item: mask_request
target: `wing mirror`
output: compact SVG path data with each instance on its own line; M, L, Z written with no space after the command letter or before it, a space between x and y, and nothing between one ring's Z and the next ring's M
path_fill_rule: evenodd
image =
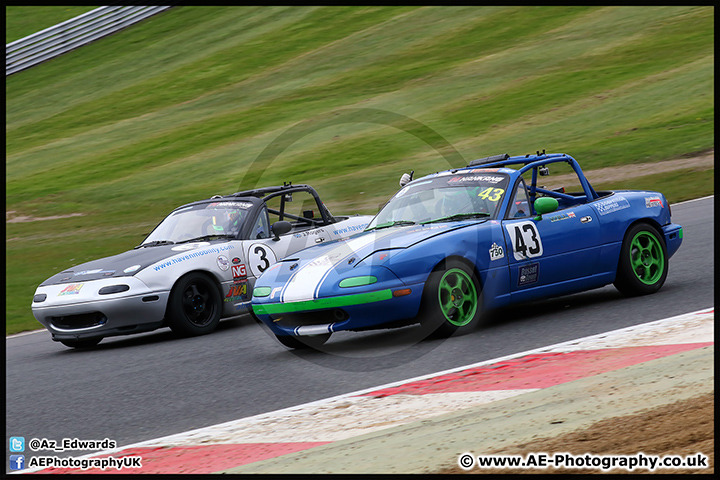
M534 203L534 207L535 211L538 215L533 219L537 221L542 220L542 215L553 212L557 209L559 205L557 199L549 197L541 197L536 199Z
M279 236L287 233L292 230L292 224L287 221L282 220L276 222L271 226L271 230L274 236L273 240L276 241L280 240Z

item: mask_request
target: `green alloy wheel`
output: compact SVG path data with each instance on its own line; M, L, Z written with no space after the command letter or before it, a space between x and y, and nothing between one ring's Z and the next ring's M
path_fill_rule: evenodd
M478 322L481 314L480 285L471 269L460 261L450 260L431 273L425 286L420 312L421 318L421 324L429 329L429 334L434 337L447 337L456 332L466 333L474 329Z
M478 307L477 291L470 275L461 269L457 268L453 268L444 273L440 281L438 291L438 299L442 313L448 322L457 327L461 327L465 326L471 322Z
M625 295L632 296L650 294L659 290L665 282L668 271L668 263L666 247L662 236L654 227L644 223L640 223L632 226L626 233L621 250L616 277L614 284L619 291Z

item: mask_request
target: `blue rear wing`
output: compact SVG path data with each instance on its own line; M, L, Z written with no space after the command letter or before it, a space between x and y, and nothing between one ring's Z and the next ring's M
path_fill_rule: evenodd
M575 201L583 199L576 196L569 195L555 191L550 191L537 186L538 169L549 164L563 162L569 164L577 175L585 195L585 201L589 202L598 198L598 195L589 183L576 160L572 157L564 153L546 154L543 150L543 153L538 152L534 155L530 154L522 156L510 156L507 154L496 155L471 161L466 167L473 167L492 168L522 165L517 171L520 174L532 169L532 181L529 189L529 193L533 201L538 192L555 197Z

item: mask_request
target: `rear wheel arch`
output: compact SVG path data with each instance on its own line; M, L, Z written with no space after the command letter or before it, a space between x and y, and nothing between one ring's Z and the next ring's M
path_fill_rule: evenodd
M663 234L662 226L655 220L648 217L643 218L637 219L630 223L626 226L623 232L623 236L621 240L621 250L622 248L622 243L630 230L639 224L646 224L651 226L656 229L659 234L661 238L660 239L666 247L665 238ZM621 252L618 253L617 261L619 261Z
M636 220L631 223L627 227L624 233L625 236L629 230L636 225L642 223L647 224L651 226L657 230L660 235L664 244L665 240L663 233L662 226L658 221L651 217L645 217Z
M662 229L657 223L641 219L630 224L624 234L617 265L616 275L614 285L621 293L627 296L633 296L654 293L660 289L665 282L669 269L668 264L667 247Z

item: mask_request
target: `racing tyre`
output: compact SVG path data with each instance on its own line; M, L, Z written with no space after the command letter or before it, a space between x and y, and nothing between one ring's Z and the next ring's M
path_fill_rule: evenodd
M316 349L323 345L331 337L331 332L326 334L299 336L299 337L287 335L276 335L276 338L286 347L294 349Z
M482 312L480 291L480 285L473 271L466 265L458 261L449 261L431 273L425 285L420 309L421 313L420 322L423 327L428 329L430 337L439 338L449 337L455 333L464 334L470 332L478 325Z
M59 340L61 341L59 342L68 347L73 348L88 348L93 347L100 343L103 337L99 337L95 338L81 339Z
M204 274L196 273L190 273L179 280L172 289L169 299L166 315L169 327L177 334L183 336L197 336L210 333L215 330L220 320L222 305L220 294L214 282Z
M614 286L624 295L629 296L644 295L654 293L660 289L666 280L668 269L668 260L666 246L662 235L653 227L644 223L633 225L626 233L622 245Z

